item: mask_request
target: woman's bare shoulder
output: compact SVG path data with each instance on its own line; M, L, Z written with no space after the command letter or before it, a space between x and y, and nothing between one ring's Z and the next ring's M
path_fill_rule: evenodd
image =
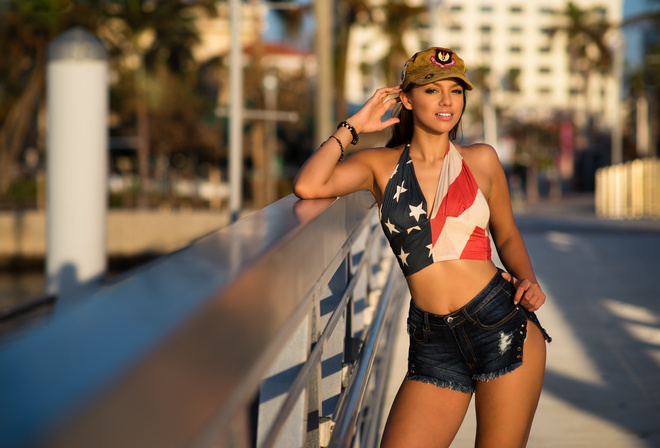
M495 159L500 160L497 153L493 146L485 143L475 143L468 145L463 145L453 144L457 149L463 158L467 157L485 161L491 161Z
M491 145L483 143L477 143L460 147L455 145L463 158L471 169L476 169L481 171L488 172L492 174L501 170L501 163L496 150Z

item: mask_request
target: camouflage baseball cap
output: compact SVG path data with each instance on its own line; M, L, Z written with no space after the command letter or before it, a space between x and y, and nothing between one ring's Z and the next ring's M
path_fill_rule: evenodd
M433 47L426 50L418 52L409 59L405 65L401 75L401 85L404 90L412 83L418 85L428 84L436 81L448 78L458 78L465 82L467 90L472 90L473 86L467 78L465 74L465 63L453 50L437 47Z

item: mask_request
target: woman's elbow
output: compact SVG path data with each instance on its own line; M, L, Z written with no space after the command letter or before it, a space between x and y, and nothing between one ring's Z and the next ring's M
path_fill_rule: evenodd
M295 196L301 199L313 199L317 198L313 191L309 186L297 181L294 181L292 186L293 192Z

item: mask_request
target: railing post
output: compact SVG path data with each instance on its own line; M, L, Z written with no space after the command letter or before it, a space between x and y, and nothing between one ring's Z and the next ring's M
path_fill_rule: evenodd
M310 337L313 333L310 328L312 319L310 315L300 323L292 336L286 343L269 370L259 389L259 401L257 440L257 446L261 446L268 434L281 406L286 398L288 388L305 362L309 355L311 342ZM300 395L284 426L280 431L276 443L272 446L284 448L293 448L302 446L305 441L307 427L303 424L307 419L306 405L304 397Z
M322 443L323 436L321 428L322 390L322 368L320 364L314 368L308 383L307 392L306 426L305 447L314 448L319 448L324 445ZM312 342L312 349L318 341L322 331L320 315L320 307L318 293L316 293L313 302L311 317L310 339Z
M58 305L80 295L91 293L106 274L106 234L108 155L107 119L108 109L108 69L107 52L98 38L81 28L73 28L52 41L48 46L47 89L48 131L47 140L47 241L46 267L47 293L58 296Z

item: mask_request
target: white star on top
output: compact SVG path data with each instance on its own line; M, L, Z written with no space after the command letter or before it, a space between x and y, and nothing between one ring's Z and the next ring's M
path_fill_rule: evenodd
M390 233L390 234L399 233L400 233L396 228L394 224L391 223L389 219L388 220L385 224L385 225L388 229Z
M393 172L390 177L390 179L397 173L399 165L397 164L395 167L394 171Z
M412 231L416 230L420 230L421 232L421 228L419 226L415 226L407 229L407 232L409 235Z
M429 253L428 257L431 257L432 255L433 248L433 244L430 244L425 247L428 249L429 249Z
M403 265L406 266L407 266L407 262L406 260L409 255L409 253L405 253L402 247L401 249L401 253L398 255L397 255L400 259Z
M423 209L423 202L416 206L409 205L411 211L409 215L409 216L413 216L416 220L418 222L421 215L426 213Z
M394 199L398 202L401 193L408 191L404 187L405 179L400 186L398 185L396 186L397 190L393 198Z

